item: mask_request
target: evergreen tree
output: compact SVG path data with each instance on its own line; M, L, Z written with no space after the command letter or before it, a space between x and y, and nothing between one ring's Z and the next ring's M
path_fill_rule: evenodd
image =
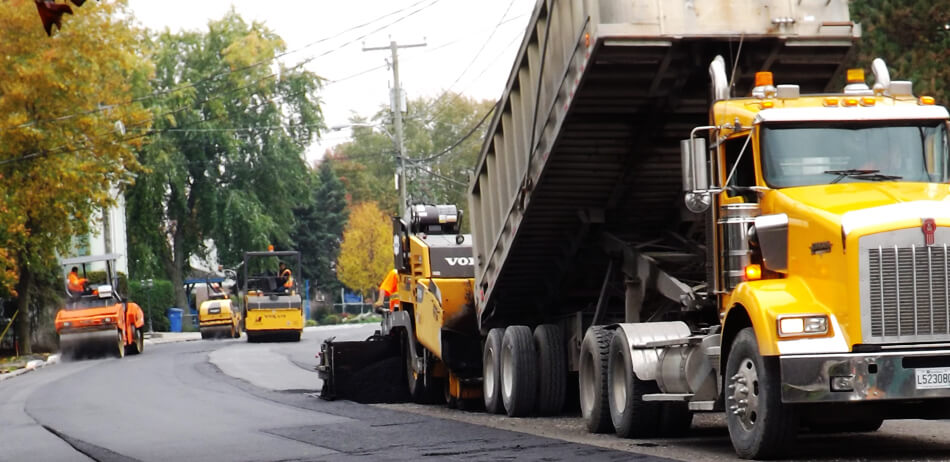
M861 23L863 36L858 45L855 66L869 69L873 58L880 57L885 60L891 73L892 80L913 80L915 94L934 96L940 104L950 104L950 32L950 0L854 0L851 4L852 20Z
M303 271L306 277L313 280L313 287L319 290L331 292L338 290L340 286L336 273L335 263L339 254L343 230L347 222L348 212L344 186L335 172L331 160L327 159L321 163L313 181L315 185L311 199L305 206L294 210L296 225L292 237L301 255Z

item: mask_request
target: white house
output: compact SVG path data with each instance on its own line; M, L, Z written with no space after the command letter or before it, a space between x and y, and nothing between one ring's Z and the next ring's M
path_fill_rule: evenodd
M115 205L103 211L98 211L93 220L98 223L89 234L76 239L74 256L99 255L110 253L116 253L122 255L116 262L116 271L128 274L128 252L126 219L124 195L120 193L116 187L110 191L115 199Z

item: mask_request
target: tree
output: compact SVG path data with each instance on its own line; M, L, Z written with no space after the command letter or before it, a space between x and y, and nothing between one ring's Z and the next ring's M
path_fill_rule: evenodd
M404 128L408 175L407 185L410 202L421 202L454 204L463 209L467 207L467 185L480 151L485 124L478 125L494 104L490 101L478 101L450 92L437 99L423 98L410 100ZM330 154L337 162L337 170L347 187L347 192L352 196L351 204L373 199L378 201L386 211L394 213L398 210L397 195L393 181L395 170L395 152L393 140L389 135L393 130L387 126L390 117L389 108L385 107L378 112L371 122L381 128L354 127L352 141L336 146ZM354 123L365 123L359 119L354 119Z
M348 212L343 184L334 171L332 159L324 159L320 164L318 169L313 175L312 199L302 207L293 209L296 220L296 226L292 237L296 247L301 253L303 273L314 280L314 287L327 291L333 291L339 288L335 265L339 254L343 231L348 217Z
M393 266L392 230L390 220L374 201L356 204L350 211L349 220L344 231L337 267L339 280L348 287L354 290L365 292L377 286L385 275Z
M915 94L933 96L942 104L950 103L950 5L947 1L919 0L852 0L851 13L854 20L862 24L862 38L858 45L857 67L868 68L873 58L880 57L886 61L892 74L892 80L913 80Z
M141 58L139 35L123 2L110 2L75 11L68 28L50 39L36 22L36 3L29 0L9 0L0 3L0 59L4 64L0 68L0 196L4 202L0 209L3 269L0 273L0 291L17 295L17 331L21 352L31 353L31 298L37 283L42 283L49 268L56 268L57 254L68 255L72 237L88 233L95 224L94 212L115 203L111 192L128 184L139 169L134 153L151 121L148 113L133 101L133 85L146 79L152 70L147 60Z
M137 183L128 202L131 261L137 274L164 273L173 283L177 304L186 304L183 281L191 255L206 255L208 242L212 240L222 265L238 266L247 250L264 250L270 243L279 248L290 248L294 217L292 209L306 193L307 168L303 156L305 148L323 126L318 97L319 77L298 67L288 68L272 60L286 48L282 40L259 23L247 24L233 10L217 21L210 21L207 32L162 33L153 40L157 76L152 82L151 91L168 96L158 99L152 108L156 116L156 132L151 143L139 156L151 172Z

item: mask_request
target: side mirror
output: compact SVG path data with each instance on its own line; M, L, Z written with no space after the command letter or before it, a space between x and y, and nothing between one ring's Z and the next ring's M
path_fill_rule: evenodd
M690 212L699 213L705 212L712 201L708 192L709 182L706 140L702 138L692 138L681 141L681 157L683 190L685 194L685 203Z

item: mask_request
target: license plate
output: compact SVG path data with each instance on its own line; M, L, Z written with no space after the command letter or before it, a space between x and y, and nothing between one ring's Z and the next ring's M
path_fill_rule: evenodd
M950 367L945 367L943 368L921 368L915 369L916 389L937 389L950 388Z

